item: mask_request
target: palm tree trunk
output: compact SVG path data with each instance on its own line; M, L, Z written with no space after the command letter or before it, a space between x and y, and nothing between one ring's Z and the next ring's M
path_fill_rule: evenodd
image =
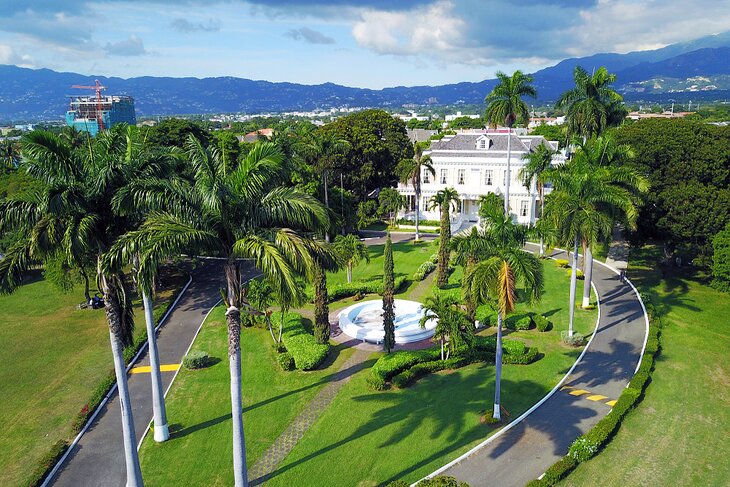
M110 339L114 362L114 366L121 409L123 435L127 481L127 487L142 487L143 483L136 445L136 437L132 410L128 387L127 374L123 354L122 325L121 306L118 299L115 284L100 273L99 280L105 303L105 313L110 330Z
M242 413L241 370L240 327L240 310L232 304L226 311L226 317L228 329L228 346L232 416L233 438L233 451L234 485L238 487L248 487L244 429Z
M537 190L537 186L534 181L531 185L532 189L531 193L531 211L530 224L533 225L535 224L537 216L537 196L538 198Z
M324 200L326 208L329 209L328 200L327 179L327 174L326 169L323 173L324 187ZM328 244L330 241L329 230L326 230L325 235L325 240Z
M348 262L347 265L347 277L348 283L352 283L352 262Z
M419 226L419 218L420 202L419 204L420 196L420 190L414 188L415 196L416 199L415 204L415 241L420 241Z
M544 213L544 190L541 184L540 191L540 201L541 213L540 217L541 219ZM539 254L541 257L544 256L544 238L541 234L540 239L540 247Z
M501 420L500 402L501 398L501 384L502 362L502 315L501 310L498 310L497 317L497 336L495 354L495 390L493 412L493 418L498 421Z
M110 333L110 338L114 361L114 366L118 389L122 416L122 423L125 458L127 480L126 487L139 487L143 486L143 482L136 445L136 438L133 415L129 394L126 369L124 361L122 343L111 330Z
M590 246L589 244L586 248L585 259L585 263L586 269L584 273L584 287L583 294L582 307L588 307L590 304L591 284L592 276L593 262L593 258Z
M440 340L441 350L441 360L444 361L444 343L443 336Z
M505 214L509 216L510 206L510 188L511 170L510 166L511 152L511 125L508 129L507 159L506 185L505 186Z
M573 337L573 331L575 307L575 299L577 276L578 256L579 240L579 236L576 234L574 246L574 253L572 265L570 287L570 297L569 320L569 336Z
M158 442L163 442L169 439L169 432L166 414L163 389L161 378L157 343L156 339L155 322L153 314L153 304L150 295L142 287L142 293L147 334L151 374L153 407L154 435L154 440Z

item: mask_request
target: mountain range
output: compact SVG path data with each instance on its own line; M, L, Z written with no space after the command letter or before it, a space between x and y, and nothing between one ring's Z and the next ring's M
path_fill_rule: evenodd
M330 83L311 85L272 82L231 77L198 78L144 77L128 78L94 76L40 69L35 70L0 64L0 120L9 121L53 120L61 118L66 110L72 84L92 84L95 78L109 88L107 93L134 96L138 115L158 115L244 112L248 113L305 110L345 106L366 107L399 107L405 104L479 104L496 83L494 79L437 86L390 87L379 90L348 87ZM580 65L589 71L603 65L617 75L616 87L628 100L659 101L713 100L730 98L730 31L652 50L631 52L625 54L603 53L585 57L565 59L554 66L533 73L539 103L553 101L564 91L572 86L572 74L575 66Z

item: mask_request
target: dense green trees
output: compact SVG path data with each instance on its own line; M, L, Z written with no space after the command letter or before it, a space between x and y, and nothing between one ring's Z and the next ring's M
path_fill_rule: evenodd
M435 172L430 155L423 155L424 145L417 142L414 145L414 157L402 160L398 165L397 170L401 183L406 184L410 183L414 187L415 201L415 240L420 241L419 227L420 213L421 187L421 183L423 176L427 174L435 179Z
M385 351L389 353L395 346L395 311L394 296L395 292L394 273L394 266L391 236L388 232L384 250L383 294L383 317L384 335L383 346Z
M413 148L406 134L404 122L382 110L365 110L342 117L323 127L322 131L335 133L337 137L349 141L350 149L339 154L334 164L334 172L344 174L344 186L353 191L359 201L363 201L369 192L375 189L394 186L398 179L395 170L397 163L402 160L413 157Z
M679 250L686 258L698 255L709 256L711 252L711 239L730 222L730 127L718 127L700 122L677 119L647 119L615 129L614 135L617 143L630 145L635 156L628 164L648 177L652 189L647 195L638 220L638 230L634 238L638 241L657 239L664 242L667 257L671 257L675 250Z
M724 291L730 291L730 223L728 223L724 229L713 237L713 263L712 267L713 281L713 286Z

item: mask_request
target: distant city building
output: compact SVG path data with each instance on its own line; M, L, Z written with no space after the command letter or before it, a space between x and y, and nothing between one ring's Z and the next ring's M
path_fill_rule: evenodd
M243 136L237 136L239 142L246 142L251 143L256 142L262 138L269 139L273 137L274 131L272 128L264 128L249 133Z
M452 219L453 231L479 221L479 197L492 192L504 196L507 179L507 143L510 136L511 155L510 162L510 208L517 221L525 224L534 222L534 210L538 197L534 183L528 190L520 179L519 172L526 163L522 156L532 152L541 144L557 151L558 142L548 141L544 137L524 135L524 128L519 134L514 131L509 135L507 129L497 130L472 130L445 136L442 140L432 142L429 150L423 153L430 155L435 172L435 176L425 171L421 176L421 186L420 217L424 219L439 220L439 208L427 210L429 200L437 191L449 187L455 188L459 195L459 207ZM406 199L406 207L402 216L408 219L414 219L415 193L412 184L399 184L398 190ZM553 165L565 162L564 153L557 153L553 159Z
M661 113L650 113L630 112L626 118L633 120L637 120L649 118L683 118L687 116L696 113L694 112L679 112L665 111Z
M462 112L457 110L456 114L454 114L446 115L444 119L447 123L453 121L458 118L466 117L472 119L479 119L481 115L471 114L462 114Z
M562 125L565 123L565 119L564 115L559 117L531 117L528 125L528 129L532 129L537 127L543 124L551 126Z
M69 109L66 113L66 123L80 131L85 131L94 136L102 130L110 128L117 124L124 123L131 125L136 125L136 118L133 98L128 96L118 96L114 95L108 96L75 96L71 99Z

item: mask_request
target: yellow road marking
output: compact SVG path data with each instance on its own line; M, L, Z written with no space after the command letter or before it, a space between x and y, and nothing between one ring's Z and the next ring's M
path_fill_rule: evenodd
M598 394L594 394L596 395L587 396L586 399L593 401L602 401L609 398L606 396L605 396Z
M160 366L160 372L172 372L176 371L180 368L180 364L168 364ZM139 367L135 367L130 370L130 374L145 373L151 373L151 366L139 366Z
M606 404L612 407L616 404L617 401L616 400L612 400L607 402L606 403Z
M560 388L561 392L563 390L569 390L574 388L571 386L564 386Z
M590 392L585 390L579 389L569 392L569 394L574 396L578 396L586 394L589 394Z

